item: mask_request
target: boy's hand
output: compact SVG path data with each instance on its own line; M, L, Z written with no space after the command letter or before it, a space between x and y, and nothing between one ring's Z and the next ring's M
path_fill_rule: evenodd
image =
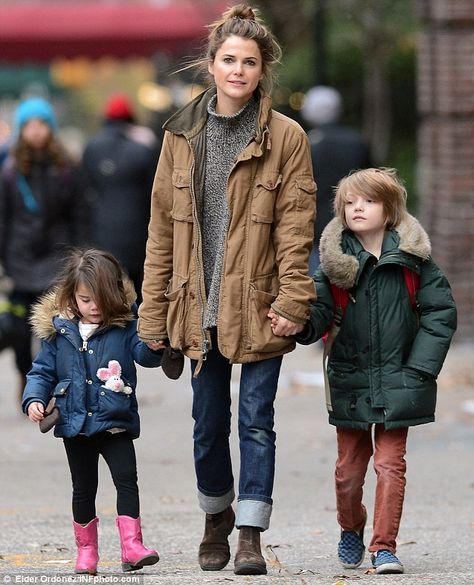
M273 334L277 336L290 336L295 335L303 330L304 326L300 324L291 321L274 312L271 308L267 314L267 315L271 320L271 326Z
M29 405L28 410L28 416L30 420L34 422L38 422L42 420L44 417L44 406L42 403L38 402L33 402Z

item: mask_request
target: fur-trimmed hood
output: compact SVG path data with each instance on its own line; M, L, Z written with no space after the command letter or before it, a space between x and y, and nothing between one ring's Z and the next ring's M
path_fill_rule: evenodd
M331 282L340 288L349 289L354 286L359 270L359 261L354 255L345 253L342 246L343 235L346 230L339 218L334 218L326 227L322 234L320 244L320 256L322 269ZM431 255L431 245L428 235L416 218L408 213L405 218L394 230L398 235L399 239L398 250L414 256L426 261Z
M31 316L29 320L33 331L36 336L44 340L51 339L56 333L56 331L53 319L60 316L56 300L56 295L57 289L53 288L43 295L37 303L33 305ZM129 306L132 307L136 300L136 293L132 281L125 277L124 282L125 293ZM134 316L130 312L130 317L113 320L111 325L120 326L125 326L127 322L133 320Z

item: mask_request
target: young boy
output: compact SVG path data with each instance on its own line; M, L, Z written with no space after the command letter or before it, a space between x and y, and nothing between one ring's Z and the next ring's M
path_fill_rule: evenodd
M339 316L340 328L329 349L326 396L330 423L336 426L338 455L335 472L337 517L341 532L337 558L345 568L356 568L363 562L365 549L363 536L368 513L362 502L364 480L370 458L374 454L374 466L377 476L372 536L368 549L372 554L372 563L377 573L404 573L403 565L395 555L397 538L404 500L406 463L405 456L408 427L434 421L436 398L436 378L440 371L456 328L456 308L447 279L431 258L431 248L428 236L416 219L407 213L406 192L394 170L372 168L355 172L341 180L337 188L334 203L336 216L324 230L321 241L321 265L315 276L317 295L307 326L297 337L299 343L310 344L322 337L330 329L333 318ZM337 330L333 328L331 338Z

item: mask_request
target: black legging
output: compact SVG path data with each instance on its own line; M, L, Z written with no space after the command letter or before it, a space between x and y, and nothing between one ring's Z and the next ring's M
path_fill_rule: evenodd
M70 469L73 487L72 504L73 517L75 522L85 524L91 521L96 515L96 508L95 503L98 485L98 465L99 455L103 456L108 466L117 491L117 514L138 518L139 514L139 499L135 450L132 439L127 432L112 433L104 432L88 437L80 435L71 438L63 438Z
M19 372L24 376L31 370L32 364L32 335L29 323L29 319L32 305L37 302L41 293L36 294L14 290L10 295L9 299L11 304L19 307L23 307L25 314L16 320L16 336L12 346L15 356L15 364Z

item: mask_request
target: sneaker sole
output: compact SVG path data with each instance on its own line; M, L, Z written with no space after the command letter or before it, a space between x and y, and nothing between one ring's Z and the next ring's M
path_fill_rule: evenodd
M397 563L386 563L382 565L379 565L381 566L375 568L377 574L399 574L404 573L404 569L403 566Z
M364 560L364 555L361 560L357 563L349 563L343 562L340 558L339 561L343 568L352 569L354 569L360 567Z

